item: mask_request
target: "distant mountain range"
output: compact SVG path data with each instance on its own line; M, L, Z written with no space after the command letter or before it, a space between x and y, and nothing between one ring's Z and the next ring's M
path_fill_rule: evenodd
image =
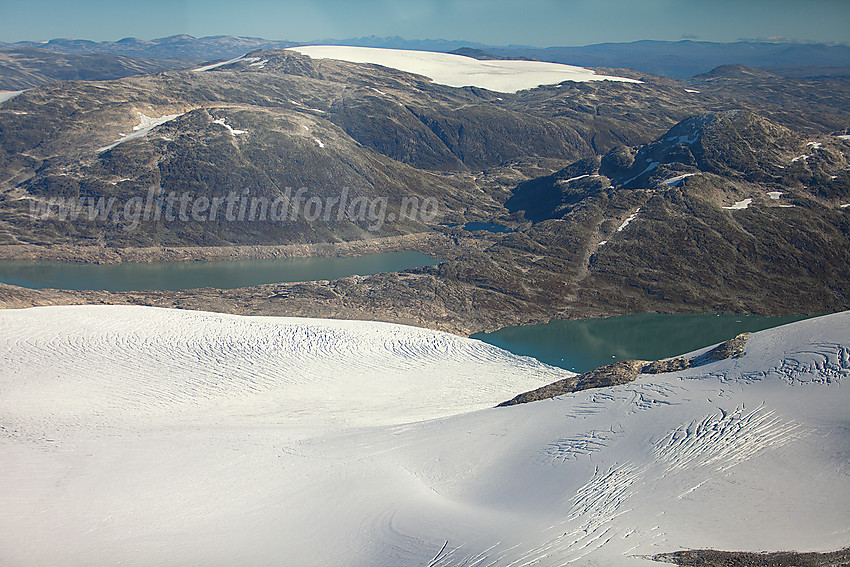
M18 48L0 50L0 90L23 90L57 81L78 80L101 81L118 79L135 75L160 72L170 70L184 68L192 64L192 60L182 59L149 59L104 53L84 53L80 54L64 53L30 47L16 47Z
M246 38L230 36L213 36L198 38L188 35L176 35L147 41L132 37L114 41L97 42L88 40L59 38L44 42L23 41L12 44L0 44L0 49L27 47L32 47L67 54L85 54L100 53L152 59L190 59L206 61L217 59L228 59L256 49L277 49L297 45L294 41L271 41L259 38Z
M188 35L176 35L147 41L133 38L102 42L75 39L59 38L44 42L27 41L10 44L0 43L0 50L27 48L36 48L66 54L107 54L146 59L187 59L205 61L229 59L257 49L275 49L308 44L344 45L449 52L464 48L483 50L503 58L522 58L591 67L628 68L674 78L684 78L707 72L720 65L737 64L771 70L780 74L799 77L830 76L850 76L850 45L790 42L746 41L727 43L692 41L641 41L626 43L607 43L576 47L490 46L472 42L440 39L410 40L399 37L382 37L372 36L344 39L324 39L308 42L299 42L228 36L214 36L198 38Z
M700 42L687 40L678 42L660 41L640 41L628 43L608 43L578 47L522 48L515 47L489 48L493 53L501 55L533 57L539 60L592 67L622 67L674 78L686 78L706 72L720 65L736 64L771 70L779 70L783 68L819 68L815 74L835 74L835 68L844 68L840 73L846 74L850 65L850 46L842 44L833 45L783 42L785 43L745 41L730 43Z

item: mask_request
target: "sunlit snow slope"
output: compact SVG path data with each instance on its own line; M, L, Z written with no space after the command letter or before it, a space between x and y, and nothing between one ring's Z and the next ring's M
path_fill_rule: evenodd
M850 394L850 313L823 317L752 335L743 358L717 362L678 374L643 376L635 383L506 408L488 407L519 392L564 377L563 372L474 341L420 329L379 323L243 317L126 306L89 306L0 311L0 565L566 565L652 565L640 556L685 548L832 550L850 542Z
M437 83L455 87L474 86L500 92L512 92L565 81L583 82L605 80L639 83L637 80L596 74L592 70L575 66L546 62L510 60L480 60L460 55L436 52L344 46L299 46L290 49L317 59L335 59L349 62L377 64L428 77Z

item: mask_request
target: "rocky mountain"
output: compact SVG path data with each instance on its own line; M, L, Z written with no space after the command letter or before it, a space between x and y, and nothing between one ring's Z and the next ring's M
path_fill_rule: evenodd
M847 81L838 77L825 77L809 79L784 77L762 70L740 65L724 65L688 80L689 90L699 92L694 94L708 94L730 98L743 107L747 107L793 130L812 135L846 129L850 116L850 95Z
M92 245L112 247L319 243L426 232L443 238L443 264L410 272L305 284L284 284L210 294L197 292L110 295L109 302L136 302L240 312L395 320L463 332L550 319L647 311L718 311L765 314L818 313L849 308L850 195L847 86L838 81L790 79L741 67L723 68L685 82L623 70L603 71L643 82L565 82L512 93L438 85L426 77L379 66L310 58L290 51L261 50L202 71L173 71L103 83L63 82L28 91L0 105L0 236L5 246ZM86 223L68 218L32 218L32 211L56 199L137 201L186 193L209 201L232 193L247 208L251 198L289 199L303 186L302 203L339 198L344 187L348 196L371 204L383 197L394 222L335 214L266 220L149 218L128 230L121 216ZM427 218L402 218L403 199L432 200L440 206ZM462 230L467 221L497 222L509 230L500 234ZM92 294L69 294L48 301L73 302ZM38 295L27 292L24 304L39 303ZM471 238L475 246L452 247ZM18 305L7 289L5 303Z
M187 192L208 198L238 190L273 201L288 188L309 188L305 200L335 196L344 188L367 199L387 197L400 217L399 203L404 196L438 199L442 210L431 226L497 215L511 185L537 173L540 160L568 161L619 145L648 139L692 111L705 109L679 87L661 80L638 83L572 83L513 94L442 86L422 77L383 67L312 59L292 51L257 51L237 60L200 71L173 72L129 78L110 83L64 82L29 91L0 106L0 161L3 197L0 215L5 243L99 242L117 245L311 242L362 237L365 230L335 216L320 227L305 222L271 225L252 223L146 223L130 235L110 218L89 224L51 219L34 223L27 219L34 202L59 197L96 200L145 198L150 190L158 196ZM389 223L375 232L379 236L425 229L422 223ZM634 108L653 108L635 121ZM708 106L724 104L716 98Z
M810 140L746 110L690 117L652 143L632 148L616 148L598 159L582 160L552 175L519 185L505 207L535 222L527 234L549 249L561 249L560 257L572 263L574 272L584 275L577 292L624 306L636 301L644 307L702 305L707 309L730 310L759 306L756 310L783 311L839 308L848 301L847 268L850 264L850 220L846 205L850 200L850 148L845 140L830 135ZM568 249L554 247L566 234L580 235Z
M90 54L99 53L151 59L186 59L198 61L206 61L228 59L242 55L249 51L264 48L278 49L296 45L293 41L272 41L259 38L250 38L231 36L211 36L198 38L185 34L171 36L150 40L144 40L133 37L124 38L117 41L107 41L97 42L89 40L58 38L43 42L24 41L6 45L10 47L37 48L65 54Z
M642 41L623 43L607 43L569 47L493 46L465 41L436 39L412 40L399 37L366 36L346 39L328 38L308 42L319 45L340 45L448 52L463 50L486 53L486 57L536 60L592 67L626 67L646 73L683 79L707 72L718 66L730 64L745 65L772 70L783 76L812 78L825 76L846 75L846 68L850 66L850 45L771 41L743 41L724 43L685 40L681 41ZM103 53L137 58L160 59L227 60L257 49L280 49L300 44L292 41L232 36L213 36L198 38L183 34L150 40L131 37L119 40L98 42L78 39L58 38L42 42L23 41L11 44L0 44L0 48L19 48L34 47L67 54Z
M23 90L56 81L82 80L91 81L101 81L118 79L134 75L147 74L188 67L193 62L182 59L165 59L151 60L104 53L74 54L63 54L41 48L31 47L0 50L0 90Z

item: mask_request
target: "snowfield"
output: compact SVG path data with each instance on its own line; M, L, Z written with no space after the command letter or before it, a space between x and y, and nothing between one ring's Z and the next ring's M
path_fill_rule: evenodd
M112 149L120 144L130 140L146 136L155 128L159 126L182 116L183 114L179 114L167 115L155 118L149 117L141 112L136 112L139 116L139 124L133 127L133 134L119 134L121 138L109 145L97 149L98 153Z
M244 134L248 132L245 130L235 129L228 125L225 118L221 118L217 119L213 119L212 123L220 125L226 128L233 137Z
M10 100L15 97L21 94L26 91L21 90L19 91L8 91L0 90L0 103Z
M719 361L674 374L643 376L628 385L580 392L545 401L497 409L491 405L569 374L468 338L383 323L236 316L128 306L82 306L0 311L0 565L454 565L652 565L643 556L686 548L750 550L833 550L846 546L850 533L850 444L848 422L850 363L850 311L753 334L742 358Z
M632 214L624 220L618 228L616 232L622 232L630 223L636 219L640 211L640 207L638 207Z
M724 206L721 208L728 210L744 210L748 208L752 203L753 199L751 198L747 198L740 201L736 201L733 205L728 206Z
M688 173L666 179L661 182L661 184L669 186L679 186L683 180L687 178L699 174L697 173Z
M376 64L429 77L436 83L455 87L474 86L500 92L511 93L540 86L568 81L583 82L604 80L635 83L642 83L637 80L596 74L592 70L575 66L535 61L493 60L483 61L460 55L434 52L364 47L315 45L288 48L315 59L333 59L356 63Z
M212 70L224 66L241 61L247 61L252 67L254 63L260 60L260 58L254 57L246 57L246 55L242 55L233 59L196 68L191 71L196 72L204 72Z

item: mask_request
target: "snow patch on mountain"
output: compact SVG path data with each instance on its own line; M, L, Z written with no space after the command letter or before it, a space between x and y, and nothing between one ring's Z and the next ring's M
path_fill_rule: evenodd
M10 100L15 97L21 94L26 91L21 90L19 91L4 91L0 90L0 103Z
M580 180L585 178L594 177L598 177L598 175L585 174L565 179L557 180L558 184L566 185L574 181Z
M119 134L122 138L107 146L98 149L97 152L103 152L113 148L120 144L130 140L146 136L154 128L180 117L184 113L163 116L156 118L149 117L142 112L138 112L139 118L139 124L133 127L134 132L131 134Z
M241 56L225 61L204 66L193 69L192 71L197 72L203 72L208 71L227 65L241 61L248 62L249 64L261 60L257 57L246 57L245 55L241 55Z
M622 224L617 228L617 232L623 231L630 223L636 219L641 209L637 208L630 216L626 218Z
M678 186L685 178L693 176L699 173L688 173L664 180L660 183L668 186Z
M685 144L690 145L697 141L701 133L699 130L697 130L686 135L674 136L667 137L664 141L673 142L675 146L677 144Z
M229 132L233 136L239 135L247 133L247 130L234 129L226 123L225 118L214 119L212 123L224 126Z
M733 205L729 206L724 206L721 208L728 210L743 210L748 208L754 199L751 198L747 198L740 201L736 201Z

